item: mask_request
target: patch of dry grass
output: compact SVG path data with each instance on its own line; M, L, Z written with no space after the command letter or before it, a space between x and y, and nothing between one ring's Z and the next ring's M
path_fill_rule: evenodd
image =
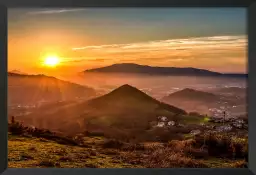
M155 142L141 143L126 143L118 140L104 139L101 137L87 137L83 138L85 145L91 145L88 147L61 144L52 139L20 136L10 134L8 142L8 166L11 168L26 168L45 167L68 168L152 168L195 168L218 167L227 167L242 168L247 166L246 159L242 160L245 152L248 150L246 140L237 139L230 142L222 138L225 137L206 137L206 141L201 138L197 138L179 141L180 140L173 140L166 143ZM220 158L215 157L209 154L209 143L212 144L210 148L217 150L221 148L221 149L225 150L227 146L231 147L232 154L236 155L240 155L241 159ZM201 149L205 142L206 148Z

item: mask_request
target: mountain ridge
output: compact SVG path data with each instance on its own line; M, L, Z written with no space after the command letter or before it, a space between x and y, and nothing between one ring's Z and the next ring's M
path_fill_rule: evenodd
M210 71L205 69L201 69L190 67L186 67L182 68L178 67L158 67L154 66L142 65L131 63L121 63L117 64L111 64L113 65L97 68L84 70L83 73L125 73L138 74L159 75L163 75L192 76L208 76L229 77L244 77L244 78L248 77L248 74L230 73L222 73Z

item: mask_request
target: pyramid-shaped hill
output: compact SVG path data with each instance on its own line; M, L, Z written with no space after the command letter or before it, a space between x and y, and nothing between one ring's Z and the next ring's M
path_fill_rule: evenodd
M187 113L185 111L176 107L162 103L134 87L127 84L124 85L103 96L93 99L88 102L89 105L100 109L104 108L104 109L113 107L117 107L116 109L112 109L110 110L127 109L132 109L140 111L145 110L145 111L149 111L152 109L164 109L171 112L176 113L183 114Z
M163 101L175 100L179 99L182 100L190 100L203 101L210 102L214 101L214 102L219 100L221 98L217 95L212 93L196 90L188 88L186 88L184 89L171 94L166 97L163 98Z
M86 130L103 130L104 132L112 130L110 131L138 130L145 131L151 121L156 121L158 116L163 115L172 120L176 120L187 112L176 107L160 102L141 91L129 85L124 85L109 93L100 97L74 105L70 105L65 107L51 109L49 108L46 112L40 111L28 115L22 118L30 122L31 124L36 125L41 119L41 124L44 123L44 127L51 129L57 129L65 132L80 132ZM32 120L33 116L37 119Z

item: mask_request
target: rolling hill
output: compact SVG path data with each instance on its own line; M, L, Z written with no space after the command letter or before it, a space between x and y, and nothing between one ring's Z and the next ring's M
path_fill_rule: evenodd
M218 95L212 93L200 91L188 88L186 88L184 89L171 94L166 97L163 98L164 102L165 100L182 99L187 100L187 99L200 101L205 102L214 102L221 99L220 98Z
M38 111L22 117L18 119L24 121L24 123L53 130L57 130L61 132L65 132L70 134L88 131L92 131L103 132L104 134L111 135L125 134L135 130L143 132L149 127L149 123L156 120L159 115L163 115L172 120L179 120L179 117L187 113L183 110L178 108L158 101L154 99L137 89L129 85L124 85L105 95L86 101L65 106L60 106L59 108L53 107L54 108L49 107L47 111L43 110L38 110Z
M247 89L246 88L234 87L229 87L225 88L219 88L210 90L209 92L216 94L230 96L235 96L235 95L239 96L243 98L246 98Z
M109 66L98 68L86 70L85 69L84 73L120 73L139 74L156 75L160 75L187 76L208 76L229 77L234 77L240 78L244 77L245 78L249 75L245 74L224 74L207 70L194 68L188 67L188 68L168 67L154 67L145 65L141 65L130 63L123 63L119 64L114 64Z
M212 92L201 91L187 88L180 91L171 94L163 98L162 101L171 105L178 106L190 112L197 112L202 113L209 114L209 108L219 108L224 106L232 108L234 106L243 106L243 109L246 104L246 102L244 98L233 95L231 95L223 94L211 91ZM235 111L235 108L231 110L231 111Z
M9 105L20 105L35 104L40 101L54 102L59 101L74 100L78 98L83 98L87 99L95 96L96 92L94 89L76 84L58 79L54 77L51 77L43 75L30 75L20 74L9 72L8 75L8 101Z

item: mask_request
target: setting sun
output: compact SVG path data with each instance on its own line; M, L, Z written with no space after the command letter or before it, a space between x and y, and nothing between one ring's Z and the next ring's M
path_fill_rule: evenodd
M58 65L59 63L60 62L58 57L56 56L49 56L47 57L46 57L44 61L44 65L51 67L54 67Z

